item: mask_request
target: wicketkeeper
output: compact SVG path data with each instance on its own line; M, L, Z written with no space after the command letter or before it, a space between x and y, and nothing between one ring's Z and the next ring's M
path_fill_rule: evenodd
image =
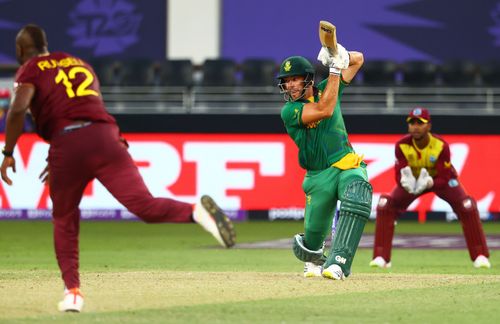
M396 157L395 172L397 184L390 195L381 195L377 209L375 241L372 260L369 266L384 268L391 267L391 255L392 243L396 221L399 217L415 199L429 192L433 192L442 199L449 203L461 223L471 259L475 268L490 268L489 254L475 199L467 194L459 180L456 171L450 161L450 151L448 143L436 135L431 133L431 118L428 110L424 108L415 108L409 113L407 120L409 134L404 137L396 143L395 153Z

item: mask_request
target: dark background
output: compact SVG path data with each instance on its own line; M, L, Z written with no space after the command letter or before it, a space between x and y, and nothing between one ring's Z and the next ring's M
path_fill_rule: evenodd
M279 114L273 115L213 115L156 114L158 115L146 114L123 115L115 115L123 133L124 132L183 133L286 133ZM433 124L432 132L439 134L500 134L500 116L474 116L434 115L432 119ZM397 115L377 115L343 115L348 133L357 134L403 134L407 132L407 127L405 121L405 116Z

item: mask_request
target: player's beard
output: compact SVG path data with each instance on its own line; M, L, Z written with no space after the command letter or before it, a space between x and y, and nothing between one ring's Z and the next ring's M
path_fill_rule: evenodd
M290 91L290 97L291 97L293 101L295 101L303 97L305 93L305 89L295 89Z
M415 141L419 141L424 139L428 136L428 132L423 130L415 130L411 132L410 133L412 137Z
M306 96L306 92L308 91L308 88L313 86L313 84L311 80L304 80L303 83L303 87L300 89L294 89L289 91L288 93L292 101L296 101L302 99ZM293 96L292 94L293 91Z

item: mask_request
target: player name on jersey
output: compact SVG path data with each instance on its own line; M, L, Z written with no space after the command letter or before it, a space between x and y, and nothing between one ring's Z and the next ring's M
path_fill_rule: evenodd
M44 60L37 62L37 65L40 70L43 71L46 69L64 68L72 66L80 66L85 65L83 61L77 58L73 57L67 57L60 60L52 59Z

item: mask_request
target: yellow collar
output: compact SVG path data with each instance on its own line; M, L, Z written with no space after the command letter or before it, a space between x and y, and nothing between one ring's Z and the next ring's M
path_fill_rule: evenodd
M417 151L421 152L422 151L426 149L426 148L430 146L431 142L433 141L433 137L431 133L429 133L429 140L428 144L423 148L421 150L417 145L414 139L412 137L412 141L413 145Z

